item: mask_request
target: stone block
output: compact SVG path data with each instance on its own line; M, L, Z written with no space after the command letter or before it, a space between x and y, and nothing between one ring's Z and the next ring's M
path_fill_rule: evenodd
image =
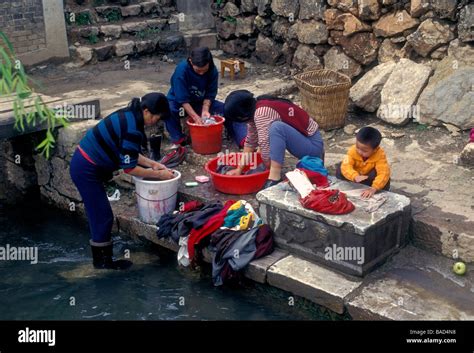
M267 277L267 272L271 266L282 259L288 255L287 251L283 251L275 249L272 253L259 259L255 260L249 263L245 270L244 275L248 278L254 281L261 283L266 283Z
M270 285L287 291L316 303L330 309L339 314L344 313L344 299L351 293L360 286L361 280L349 279L340 274L308 261L289 255L271 266L267 273L267 280Z
M365 211L361 200L351 199L357 208L352 213L344 215L327 215L303 208L298 199L296 192L283 191L278 185L257 193L260 215L264 220L275 231L275 241L278 247L283 249L296 256L300 256L312 261L319 262L329 267L351 275L364 276L377 266L406 243L411 212L411 203L407 197L389 192L384 192L388 199L377 211L370 213ZM342 191L358 189L363 189L363 186L338 180L331 187ZM344 251L346 255L352 250L364 255L358 258L347 256L331 256L333 252Z

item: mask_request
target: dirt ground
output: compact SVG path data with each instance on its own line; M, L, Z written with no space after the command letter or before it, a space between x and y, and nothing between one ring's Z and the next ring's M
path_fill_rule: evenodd
M426 220L442 233L441 238L446 237L434 246L446 256L451 256L454 249L465 253L464 259L474 263L474 197L472 190L474 183L474 170L459 166L456 162L457 157L469 139L468 131L461 132L459 136L453 136L445 127L432 127L411 123L403 127L393 127L377 119L373 115L350 110L348 116L346 125L350 124L355 125L355 129L365 125L370 125L380 129L384 137L382 144L388 156L392 171L392 190L409 196L412 200L415 214ZM68 97L97 98L101 101L102 117L127 104L132 97L140 96L151 91L168 92L170 79L177 61L164 63L157 58L143 58L131 61L129 70L124 69L124 62L117 60L71 69L61 65L49 65L37 68L30 75L41 84L40 92L48 95ZM291 92L294 87L288 68L276 68L252 63L246 78L232 81L227 77L221 79L218 99L223 100L230 91L237 89L249 89L257 95L273 91L278 88L298 104L299 100L297 92ZM326 149L326 164L330 167L342 160L347 149L354 141L353 132L340 129L323 133Z

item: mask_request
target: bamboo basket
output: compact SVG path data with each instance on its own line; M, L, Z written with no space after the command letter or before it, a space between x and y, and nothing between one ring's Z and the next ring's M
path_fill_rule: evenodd
M302 106L308 113L318 124L321 129L328 130L344 127L349 98L349 92L351 85L351 81L349 77L335 71L322 69L305 72L295 75L294 79L300 91L302 100Z

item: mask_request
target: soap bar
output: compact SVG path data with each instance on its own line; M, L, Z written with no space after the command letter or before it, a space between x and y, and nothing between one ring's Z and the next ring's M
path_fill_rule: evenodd
M205 176L197 176L196 175L195 180L201 183L209 182L210 178L209 180L209 177Z
M185 185L187 187L193 187L198 186L198 183L196 182L186 182Z

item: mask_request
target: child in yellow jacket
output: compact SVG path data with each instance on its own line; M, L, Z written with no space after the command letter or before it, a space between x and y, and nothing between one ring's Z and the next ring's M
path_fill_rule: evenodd
M390 186L390 168L384 151L380 145L382 138L381 134L377 129L370 127L362 127L356 135L356 144L350 147L342 163L337 166L336 176L341 179L355 182L370 186L370 188L363 191L361 196L365 198L371 198L378 190L389 190Z

